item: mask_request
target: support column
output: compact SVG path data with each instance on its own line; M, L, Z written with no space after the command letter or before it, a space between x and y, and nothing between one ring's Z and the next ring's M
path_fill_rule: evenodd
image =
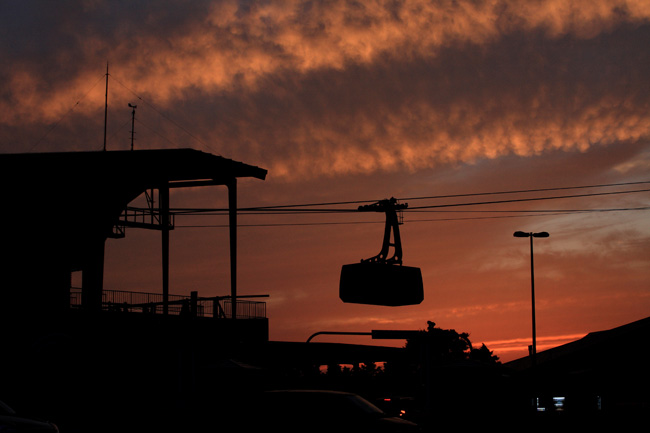
M169 228L170 224L169 217L169 186L167 182L159 188L159 199L162 246L162 286L163 308L163 314L167 315L169 311Z
M232 312L231 310L232 319L236 319L237 282L237 179L233 179L227 184L229 195L229 221L230 243L230 261L231 283L231 292Z
M86 246L87 249L82 270L82 308L89 310L97 311L101 310L102 306L103 279L104 267L104 261L105 239L99 239L97 240L88 242Z

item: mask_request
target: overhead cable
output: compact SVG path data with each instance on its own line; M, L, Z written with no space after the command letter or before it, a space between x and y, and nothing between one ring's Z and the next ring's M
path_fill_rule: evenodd
M650 189L640 189L636 190L631 190L607 192L601 192L554 196L521 198L473 202L451 203L410 207L403 210L405 212L421 211L428 209L436 209L456 207L487 205L524 202L590 197L650 192ZM350 208L346 209L296 209L296 207L308 205L291 205L287 206L251 207L236 209L240 213L245 214L249 212L253 213L268 212L280 214L288 214L288 212L296 214L345 213L357 212L359 210ZM228 209L222 208L178 208L170 210L175 214L182 215L197 214L215 212L228 212ZM337 203L317 204L312 204L309 206L314 206L334 204L341 204L342 202ZM346 202L349 203L365 203L368 201L360 201L358 202ZM491 193L481 193L477 195L493 194ZM287 212L287 208L292 208L293 210ZM638 182L641 183L650 183L650 182Z

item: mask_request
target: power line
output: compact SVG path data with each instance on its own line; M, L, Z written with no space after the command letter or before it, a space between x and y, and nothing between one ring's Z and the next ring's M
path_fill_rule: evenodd
M493 215L466 217L457 217L407 220L410 222L436 222L512 218L518 218L536 216L546 216L565 215L581 213L637 211L650 210L650 207L638 207L587 209L545 209L523 210L495 210L491 209L475 210L458 209L448 210L453 207L523 202L545 200L551 200L637 193L650 191L649 189L632 190L527 198L474 202L452 203L424 206L404 209L403 212L422 213L506 213L510 215ZM295 209L304 206L322 206L367 203L373 201L365 200L353 201L316 203L241 208L237 210L240 215L307 215L349 213L359 213L358 209ZM650 183L650 181L641 181L611 184L536 189L435 196L435 198L467 197L491 195L535 192L636 185ZM352 221L342 222L324 221L326 222L284 223L266 223L238 224L238 227L280 227L303 226L378 224L383 223L378 221ZM229 213L229 209L209 208L171 208L170 212L178 216L224 216ZM228 227L227 224L211 224L175 225L179 228L217 228ZM407 200L422 199L429 199L433 197L412 197ZM131 207L129 209L137 210L139 208Z
M413 214L424 213L494 213L551 213L577 213L625 211L650 210L650 207L644 207L608 208L595 208L573 209L533 209L527 210L523 209L503 210L488 209L480 210L412 210L404 209L404 212ZM273 215L305 215L300 213L287 212L278 214L274 213ZM261 211L260 213L245 213L240 215L270 215ZM227 215L227 213L216 213L214 214L207 214L210 215ZM189 216L199 216L199 214L189 214ZM328 214L330 212L321 212L324 214Z
M137 98L166 120L173 124L199 143L206 148L214 152L214 150L207 144L197 137L191 132L187 129L163 113L159 110L151 103L147 101L142 97L123 83L113 75L111 75L116 82L125 89L133 94Z
M519 218L545 216L552 216L576 214L587 213L614 212L650 210L650 207L639 207L637 208L623 208L601 209L569 210L558 210L552 211L548 210L532 211L518 211L521 212L533 212L536 214L530 215L498 215L478 217L466 217L446 218L420 219L408 220L409 223L414 222L454 221L469 220L491 219L514 218ZM500 212L498 211L486 211L489 212ZM505 213L509 211L501 211Z
M564 199L626 194L645 192L649 192L650 188L633 190L606 192L540 197L510 199L474 202L450 203L405 208L402 212L415 212L430 209L499 204ZM253 213L270 212L278 214L314 214L337 213L357 213L359 209L296 209L296 207L307 206L325 206L334 204L351 203L366 203L370 201L364 201L327 203L303 205L298 204L283 206L251 207L237 209L239 213L245 214L249 212ZM178 215L202 214L224 212L228 212L228 209L222 208L177 208L170 210ZM498 194L502 194L506 192L498 193L479 193L475 195ZM627 185L632 183L626 183L622 184L612 184L606 186L623 185ZM584 188L588 187L566 187L561 189ZM649 182L635 182L635 184L644 184ZM472 196L472 194L463 194L467 197ZM286 208L293 208L290 212ZM514 193L515 191L507 192L508 193ZM533 191L543 191L541 189Z
M301 207L312 206L328 206L337 205L354 204L358 204L375 203L381 200L359 200L357 201L352 201L330 202L319 203L299 204L285 205L263 206L248 208L243 208L238 210L266 210L281 209ZM351 209L343 209L340 211L348 211ZM357 211L356 209L353 211Z
M621 211L649 210L650 207L635 207L631 208L616 208L594 209L542 209L520 210L415 210L411 213L545 213L549 212L566 213L600 212Z
M517 194L577 189L599 188L645 184L650 184L650 181L638 181L636 182L629 182L605 184L562 187L516 190L496 191L491 192L469 193L445 195L429 196L421 196L398 198L401 201L440 199L457 198L492 195L511 194ZM362 204L378 202L380 200L359 200L355 201L348 201L283 205L263 206L244 208L237 209L240 211L263 211L277 209L295 208L313 206L325 206L355 204ZM350 209L329 209L333 212L339 211L344 212L350 211ZM419 209L417 208L409 208L405 210Z
M572 214L586 213L607 212L632 211L650 210L650 207L642 207L638 208L623 208L573 210L565 211L560 210L556 211L538 211L539 213L532 215L504 215L492 216L470 217L419 219L408 220L409 223L430 222L460 221L494 219L518 218L565 215ZM237 227L282 227L305 226L349 225L374 224L384 224L384 221L347 221L345 222L325 222L303 223L266 223L244 224L238 224ZM229 224L212 224L196 225L175 225L176 228L228 228ZM488 212L499 212L497 211L485 211ZM523 213L529 211L519 211Z
M649 192L650 189L642 189L640 190L634 190L609 192L582 194L560 196L542 197L528 198L505 200L500 200L480 202L461 203L451 204L446 204L423 206L412 208L412 210L438 208L446 207L465 206L512 203L516 202L535 201L550 200L572 198L577 198L598 196L611 195L625 194L643 192Z
M384 221L365 221L353 222L349 221L347 222L326 222L304 223L268 223L246 224L237 224L237 227L272 227L295 226L311 226L334 225L349 225L372 224L384 224ZM216 224L212 225L208 224L206 225L175 225L175 228L228 228L229 224Z
M562 213L566 214L573 213L592 213L605 212L650 210L650 207L629 207L627 208L582 209L550 209L514 210L421 210L415 210L409 211L406 209L403 211L414 214L421 213L507 213L511 214L524 213ZM194 213L192 212L186 213L170 211L176 215L185 216L228 216L227 210L212 212L200 212ZM291 211L283 212L273 213L274 216L287 215L305 215L305 213ZM270 215L265 212L247 212L239 214L242 216L261 215ZM330 212L325 211L321 212L313 212L313 214L337 214L340 212ZM128 208L131 210L139 210L139 208ZM418 220L409 220L409 222L414 221Z
M515 218L567 215L587 213L621 212L636 211L645 211L650 210L650 207L627 207L625 208L583 209L555 210L526 210L504 211L495 210L477 211L440 211L444 213L509 213L509 215L490 215L484 216L462 217L433 218L429 219L409 219L408 223L427 222L462 221L477 220ZM333 222L329 221L327 222L297 223L268 223L238 224L238 227L282 227L305 226L346 225L375 224L384 224L380 221L355 221ZM197 225L176 225L176 227L183 228L228 228L229 224ZM520 213L514 215L511 213Z
M650 183L650 181L636 181L634 182L629 182L605 184L562 187L532 189L520 190L511 190L491 192L457 194L449 195L427 196L412 197L399 199L404 201L409 200L417 200L432 199L449 198L470 197L475 196L492 195L509 194L522 193L543 192L565 190L576 189L599 188L619 186L626 186Z

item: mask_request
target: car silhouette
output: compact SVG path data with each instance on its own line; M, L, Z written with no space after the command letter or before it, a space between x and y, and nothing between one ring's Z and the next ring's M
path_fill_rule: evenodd
M49 422L25 417L19 415L9 406L0 400L0 432L9 432L20 433L25 432L42 433L55 433L60 431L55 424Z
M371 433L394 433L419 432L420 428L415 423L396 417L390 416L373 404L359 395L348 392L325 390L305 390L293 389L267 391L260 394L254 402L256 409L254 419L242 420L256 425L255 431L266 430L270 431L297 432ZM246 427L241 430L246 431Z

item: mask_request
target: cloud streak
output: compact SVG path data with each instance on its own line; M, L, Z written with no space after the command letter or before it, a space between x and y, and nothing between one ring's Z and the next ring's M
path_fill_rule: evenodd
M52 124L67 111L83 89L88 89L101 75L99 66L110 60L120 81L167 111L181 101L196 100L189 110L205 142L217 143L217 150L227 153L234 148L265 161L274 176L291 180L314 176L421 170L443 164L467 163L509 155L530 156L557 149L582 152L592 146L644 139L650 134L650 119L646 105L650 64L645 47L650 44L649 9L636 2L502 2L498 1L420 2L199 2L171 20L169 15L181 9L172 1L152 9L129 6L111 7L105 2L83 2L73 15L84 25L69 28L70 17L59 25L48 21L54 36L43 34L40 44L57 48L42 60L63 65L56 86L42 65L3 48L12 60L12 70L4 70L5 82L0 110L6 127L37 123ZM85 101L97 112L103 107L103 90L100 85ZM103 17L108 10L124 13L117 20ZM70 66L73 58L87 59L79 70Z

